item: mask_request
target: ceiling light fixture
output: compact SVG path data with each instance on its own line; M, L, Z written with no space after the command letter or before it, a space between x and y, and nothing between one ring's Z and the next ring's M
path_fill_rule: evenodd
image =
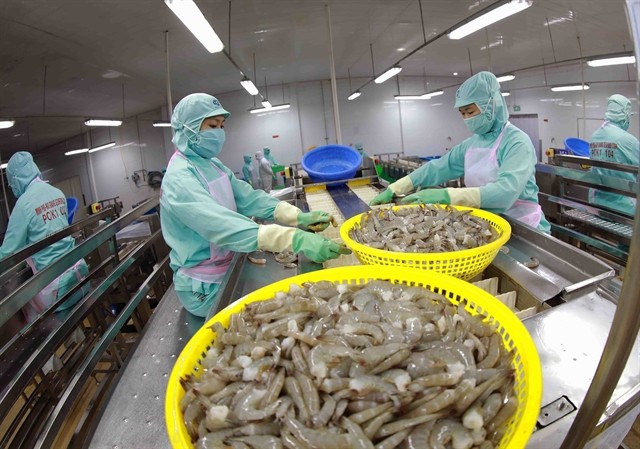
M445 92L442 90L438 90L436 91L429 92L423 95L427 96L429 98L442 95Z
M263 100L261 103L264 108L268 109L273 108L272 104L267 100Z
M510 92L506 91L505 92L501 92L501 95L504 97L510 96Z
M430 98L425 94L421 94L423 95L394 95L395 100L422 100Z
M598 67L614 65L629 64L635 64L636 60L635 56L631 55L627 56L621 56L595 59L587 60L587 64L591 67Z
M532 0L513 0L487 12L456 28L448 34L448 37L455 40L463 38L475 32L501 20L526 9L532 5Z
M290 104L280 104L282 105L277 105L269 107L259 108L250 109L249 112L253 114L258 113L265 112L269 112L277 110L287 109L290 108Z
M259 92L253 81L245 77L241 82L242 87L251 95L257 95Z
M0 120L0 129L5 129L10 128L14 126L15 122L14 120Z
M355 91L349 95L347 99L351 101L352 100L354 100L359 97L362 93L359 91Z
M171 123L166 121L154 121L153 123L153 127L171 127Z
M515 75L511 74L507 74L509 75L498 76L496 80L500 83L510 81L514 79L515 79Z
M89 149L88 152L91 153L95 152L108 148L112 147L116 145L116 142L112 141L112 142Z
M575 91L584 90L588 90L590 85L586 84L578 84L574 85L570 85L556 86L550 88L554 92Z
M165 3L172 11L203 45L210 53L214 53L222 51L224 47L222 42L212 27L193 0L165 0Z
M0 169L6 169L6 168L8 165L8 163L3 163L1 164L0 165Z
M402 68L397 65L392 67L380 75L376 78L374 79L375 83L380 84L384 82L401 72Z
M456 76L458 75L458 72L453 72L453 75Z
M88 119L83 123L87 126L121 126L123 121L119 120L113 120L93 119Z
M64 154L67 156L78 154L86 153L90 151L89 150L88 148L83 148L81 149L73 150L65 152Z

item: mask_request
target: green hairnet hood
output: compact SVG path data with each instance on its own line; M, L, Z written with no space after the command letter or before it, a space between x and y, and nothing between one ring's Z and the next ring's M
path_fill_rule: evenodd
M27 152L18 152L9 159L6 171L8 182L16 198L19 198L26 190L29 185L35 178L40 176L41 172L35 163L31 154Z
M252 159L251 155L244 155L243 157L245 164L250 164L252 161Z
M195 93L185 97L176 105L171 120L171 125L174 131L173 142L179 151L188 155L194 155L196 154L191 147L192 142L196 141L202 122L207 118L221 115L228 119L230 113L224 109L216 97L203 93Z
M269 147L264 147L263 150L264 154L266 155L270 154L271 150Z
M472 104L476 104L492 123L489 133L501 130L506 123L509 117L506 103L500 92L500 86L495 75L492 72L482 71L466 80L458 89L456 93L455 108L458 108Z
M622 95L615 94L608 98L607 108L605 115L606 120L626 131L629 128L631 111L632 105L629 99Z

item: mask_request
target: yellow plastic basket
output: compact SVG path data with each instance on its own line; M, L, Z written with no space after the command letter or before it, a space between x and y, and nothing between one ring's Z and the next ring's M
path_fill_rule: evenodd
M343 267L312 272L285 279L262 288L231 304L206 323L190 340L181 353L173 369L168 383L165 404L166 423L170 441L174 449L193 449L178 403L185 393L178 380L188 374L200 375L202 359L214 340L216 334L208 327L217 321L228 327L231 314L240 312L248 303L272 298L278 291L288 291L290 284L326 280L339 283L360 285L376 279L387 280L391 282L423 287L445 296L454 304L464 301L466 310L473 315L483 314L487 316L486 321L495 323L506 348L514 351L515 389L518 399L518 407L497 449L523 449L533 430L539 413L542 390L541 366L536 348L526 329L520 321L508 308L486 292L464 281L431 271L393 267L382 268L370 265L366 266Z
M472 249L440 253L405 253L376 249L354 241L349 235L350 230L360 223L363 213L355 216L344 222L340 229L340 235L343 241L354 253L363 265L379 265L409 267L431 270L457 277L468 281L482 272L493 260L502 246L508 241L511 235L511 226L506 220L495 214L478 209L461 206L451 206L458 210L470 210L472 215L486 221L498 232L499 236L495 241ZM409 207L419 207L419 205L408 205L404 206L394 206L393 210Z

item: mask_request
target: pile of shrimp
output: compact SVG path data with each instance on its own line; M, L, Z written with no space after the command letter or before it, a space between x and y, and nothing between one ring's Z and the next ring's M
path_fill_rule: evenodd
M494 327L482 321L483 316L471 316L462 305L454 306L444 297L423 288L375 280L363 285L336 284L326 281L291 285L288 293L278 292L273 299L248 304L242 312L232 315L227 330L218 321L210 327L217 335L204 356L199 378L190 375L180 381L186 393L180 405L188 431L197 449L390 449L394 448L419 449L491 449L497 446L517 406L514 384L513 354L507 351Z
M427 205L402 207L395 210L391 208L382 208L365 213L349 232L349 236L355 241L373 248L397 252L414 253L441 253L476 248L492 242L498 238L498 232L486 221L472 215L469 210L457 210L451 206Z

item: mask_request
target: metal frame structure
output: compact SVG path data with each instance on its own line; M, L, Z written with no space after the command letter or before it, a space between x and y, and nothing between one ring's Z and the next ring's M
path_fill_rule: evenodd
M1 280L5 282L21 269L24 259L62 238L84 231L91 235L71 251L18 287L0 300L0 327L5 323L45 286L81 258L91 259L89 275L80 280L76 286L6 342L0 350L0 412L4 430L0 435L0 446L9 448L26 446L44 448L65 444L80 446L89 436L93 418L99 416L108 396L109 388L133 346L135 332L122 333L124 325L131 320L139 332L151 316L150 296L161 298L172 281L168 264L168 250L158 229L150 235L128 244L133 249L119 253L115 235L136 220L145 219L144 214L158 205L158 198L152 198L111 223L113 211L109 209L79 222L0 261ZM91 290L74 306L65 312L55 313L56 308L77 291L88 284ZM74 406L85 401L88 390L91 398L86 415L78 423L66 422ZM138 285L131 280L140 277L141 265L153 260L153 268L142 274L143 280ZM108 306L113 301L125 303L123 309L114 317ZM52 358L60 360L62 366L54 367L51 371L42 369ZM101 227L95 227L101 219L106 221Z

